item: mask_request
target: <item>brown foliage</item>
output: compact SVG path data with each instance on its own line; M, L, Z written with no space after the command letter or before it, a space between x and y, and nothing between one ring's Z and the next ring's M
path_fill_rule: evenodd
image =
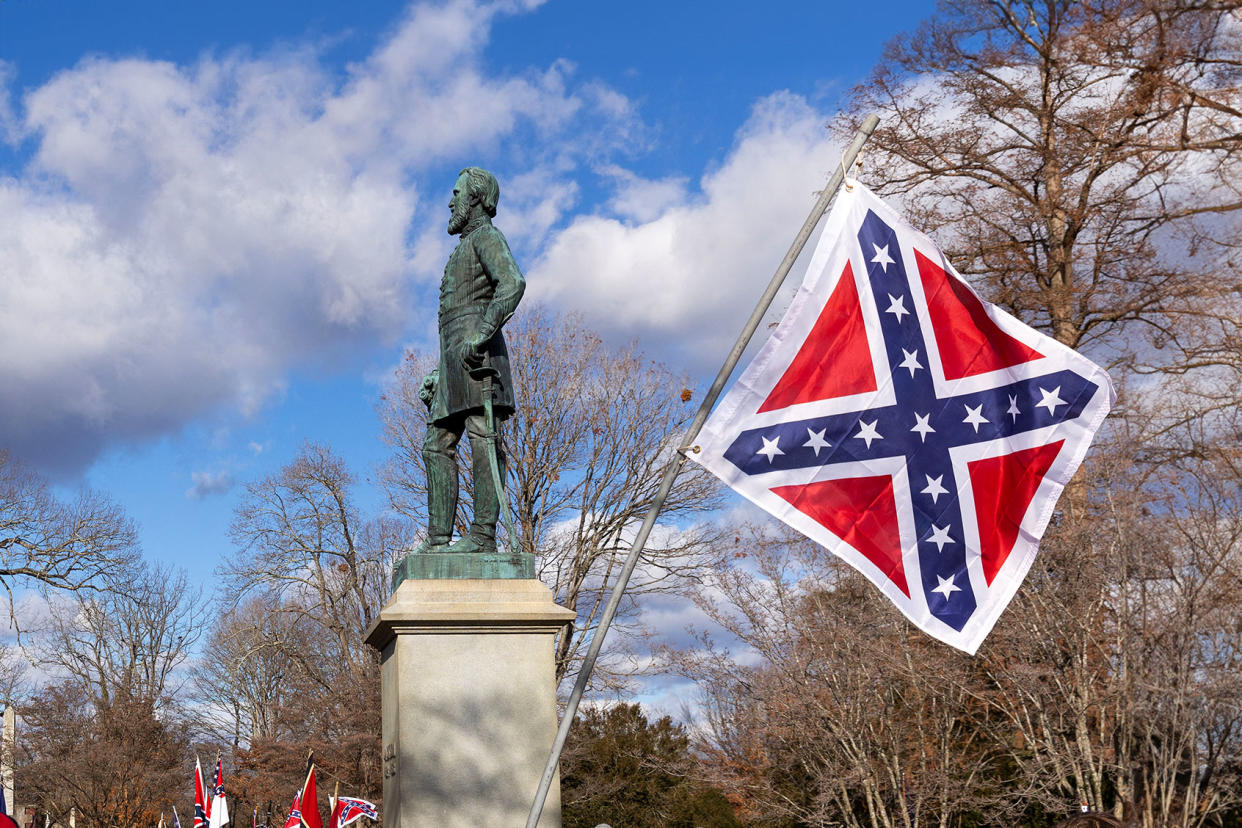
M341 796L358 796L381 804L382 779L369 773L378 769L378 756L370 757L371 743L358 732L355 738L335 739L307 738L295 740L257 740L234 752L235 770L229 785L229 797L236 797L241 807L234 816L235 822L242 819L246 813L257 811L259 823L277 827L283 823L294 795L299 791L306 777L307 751L314 750L319 807L323 826L329 825L329 796L339 784Z
M122 698L103 708L93 708L83 686L69 682L46 688L22 708L23 726L19 735L19 763L16 783L24 802L49 813L56 822L67 825L71 809L76 809L76 823L87 828L127 828L158 823L161 811L182 798L189 755L189 742L185 726L157 719L153 704L148 700Z

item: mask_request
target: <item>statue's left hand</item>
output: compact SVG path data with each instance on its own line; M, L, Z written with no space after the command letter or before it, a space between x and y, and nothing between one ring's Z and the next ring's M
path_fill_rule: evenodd
M469 367L476 367L480 365L487 350L487 344L491 336L485 337L481 334L476 334L465 342L463 350L463 362Z

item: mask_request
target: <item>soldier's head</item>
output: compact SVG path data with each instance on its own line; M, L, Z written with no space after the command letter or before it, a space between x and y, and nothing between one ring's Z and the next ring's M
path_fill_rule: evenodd
M480 210L489 217L495 217L499 196L499 186L494 176L485 170L477 167L467 167L461 171L454 187L452 200L450 202L451 215L448 228L449 233L455 235L462 232L469 223L475 209Z

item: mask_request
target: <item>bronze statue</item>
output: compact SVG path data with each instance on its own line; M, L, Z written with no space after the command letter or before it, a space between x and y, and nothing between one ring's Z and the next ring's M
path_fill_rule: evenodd
M429 420L423 450L428 486L428 537L416 553L488 553L496 550L496 526L502 494L505 457L496 438L497 420L502 421L516 410L509 360L501 328L512 316L525 290L525 281L500 230L492 225L499 197L499 185L493 175L475 166L462 170L454 186L448 232L461 238L445 266L440 292L439 313L440 356L438 366L422 383L420 398L429 408ZM458 496L457 447L464 431L469 436L473 463L474 513L470 529L457 542L450 544Z

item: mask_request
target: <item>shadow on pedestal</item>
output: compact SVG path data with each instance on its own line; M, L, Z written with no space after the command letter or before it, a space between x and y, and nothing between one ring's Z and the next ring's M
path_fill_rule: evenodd
M554 646L556 636L574 621L575 613L556 605L550 588L530 577L471 577L470 572L516 571L507 555L409 555L398 567L396 591L368 632L367 643L380 652L385 825L391 828L503 828L524 825L557 730ZM560 828L559 780L554 780L539 828ZM448 570L454 574L431 578L422 573Z

